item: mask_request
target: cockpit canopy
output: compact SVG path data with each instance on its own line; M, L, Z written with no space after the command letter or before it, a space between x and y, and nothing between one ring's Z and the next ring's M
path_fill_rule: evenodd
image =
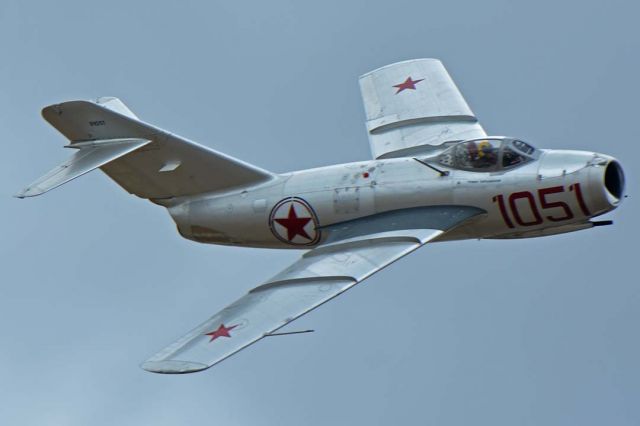
M490 138L476 139L461 142L449 148L439 155L437 160L440 164L452 168L480 172L484 171L489 172L503 170L513 168L521 165L533 160L538 157L538 153L536 149L527 143L517 139L497 137L488 137Z

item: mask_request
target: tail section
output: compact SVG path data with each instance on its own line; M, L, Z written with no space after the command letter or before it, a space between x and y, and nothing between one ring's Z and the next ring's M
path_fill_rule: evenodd
M18 195L19 197L39 195L89 171L98 167L129 192L143 198L158 200L252 185L272 179L274 174L165 131L139 120L118 98L99 98L96 102L82 101L71 101L45 107L42 112L43 117L71 142L67 147L80 149L71 159L48 173Z
M99 140L129 137L143 137L149 134L157 133L158 129L146 126L119 99L111 97L102 97L95 102L85 101L70 101L45 107L42 111L43 118L65 136L72 143L93 140Z

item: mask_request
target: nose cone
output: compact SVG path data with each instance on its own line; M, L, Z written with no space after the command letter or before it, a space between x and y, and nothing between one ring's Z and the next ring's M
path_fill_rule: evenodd
M622 167L618 161L613 157L601 154L594 154L594 158L590 163L589 181L590 190L594 206L595 214L601 214L614 209L618 207L624 197L625 183L624 173Z

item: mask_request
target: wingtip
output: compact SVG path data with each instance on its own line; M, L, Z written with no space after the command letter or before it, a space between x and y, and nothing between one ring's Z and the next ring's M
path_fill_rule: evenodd
M415 58L413 59L404 60L385 65L365 73L360 76L359 79L362 79L370 75L378 72L384 69L401 66L401 65L418 62L437 62L442 63L441 59L433 58Z
M29 197L33 197L39 195L41 195L43 192L33 187L28 187L13 195L13 197L17 198L22 199Z
M182 374L198 372L207 369L208 365L195 362L172 360L167 360L163 361L146 361L141 364L141 368L150 372L164 374Z

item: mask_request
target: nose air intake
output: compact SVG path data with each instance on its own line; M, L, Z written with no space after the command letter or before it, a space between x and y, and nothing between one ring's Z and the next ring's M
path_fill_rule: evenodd
M624 193L624 174L621 166L617 161L613 160L607 164L604 176L604 183L607 190L611 195L618 199L621 199Z

